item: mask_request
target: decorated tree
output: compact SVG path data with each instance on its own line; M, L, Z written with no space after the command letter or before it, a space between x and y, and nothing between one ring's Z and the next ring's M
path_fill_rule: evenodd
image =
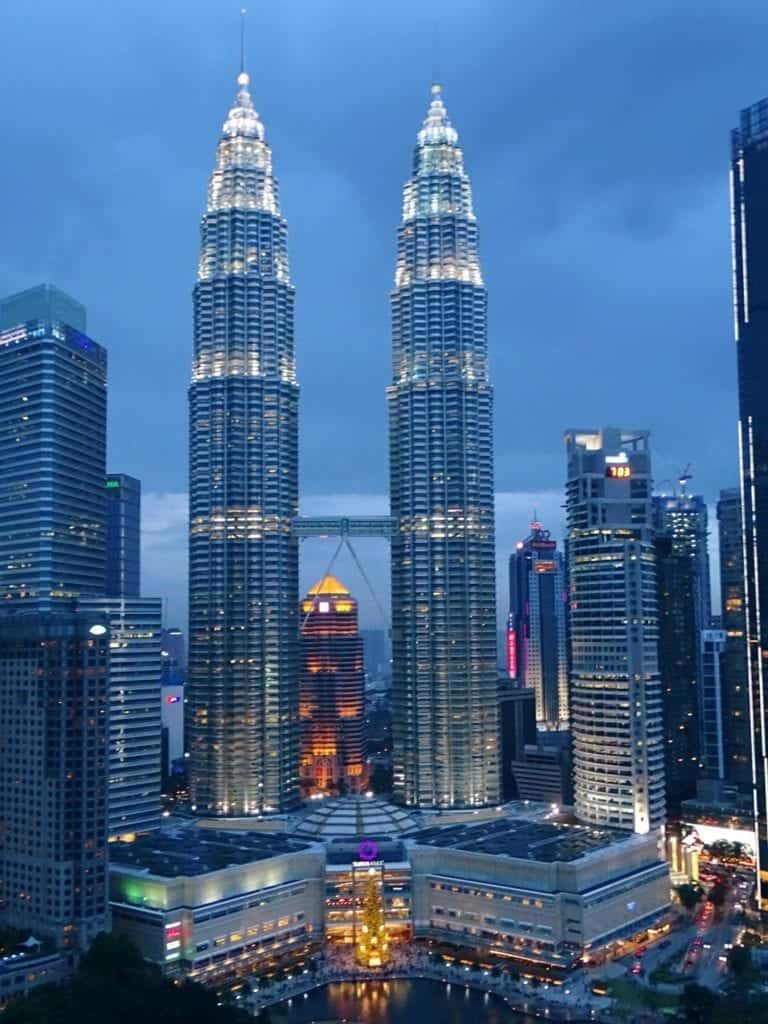
M357 934L357 958L359 963L367 967L377 967L382 965L388 960L388 943L381 898L376 877L375 869L371 868L367 879L360 923Z

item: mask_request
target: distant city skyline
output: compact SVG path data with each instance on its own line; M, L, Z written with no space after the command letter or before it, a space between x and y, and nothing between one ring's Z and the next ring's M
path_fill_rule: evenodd
M187 596L187 495L183 492L169 494L145 493L142 500L142 567L146 593L162 593L166 600L166 624L183 626L186 622ZM537 492L496 492L497 629L505 628L508 599L508 560L517 542L527 536L534 513L545 522L560 546L565 536L565 519L562 489ZM386 515L389 510L389 496L385 494L300 494L301 515L347 514ZM389 548L383 541L362 539L354 543L384 609L389 609L390 579ZM339 556L339 573L349 579L359 600L361 629L384 628L380 612L350 556L343 551ZM326 569L335 541L312 539L301 543L300 550L300 589L303 593ZM720 611L719 555L717 537L716 501L709 503L709 552L713 614ZM735 473L730 486L736 486L738 477ZM694 482L690 492L698 493Z

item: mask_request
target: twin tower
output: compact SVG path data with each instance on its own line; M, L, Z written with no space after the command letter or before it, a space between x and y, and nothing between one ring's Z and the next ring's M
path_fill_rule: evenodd
M198 814L239 817L288 810L298 802L299 710L298 449L299 394L294 346L294 289L289 270L286 228L264 128L250 98L248 74L240 73L236 100L224 123L202 223L200 261L194 296L194 352L190 398L190 636L187 720L192 802ZM388 389L390 453L393 691L394 798L408 806L467 808L497 803L500 795L496 655L492 398L487 361L487 301L478 255L478 230L458 139L436 84L415 148L412 174L404 188L392 308L392 380Z

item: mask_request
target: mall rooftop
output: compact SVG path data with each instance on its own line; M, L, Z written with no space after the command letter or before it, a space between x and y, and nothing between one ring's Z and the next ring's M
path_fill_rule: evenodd
M250 833L198 828L195 824L141 837L130 843L116 843L110 846L110 862L117 868L130 867L159 877L172 878L179 876L194 877L233 866L247 864L287 854L302 852L312 848L312 844L277 834Z
M476 824L467 823L422 829L405 837L416 845L437 847L547 863L556 862L570 862L627 841L629 835L625 832L583 825L538 821L506 817Z

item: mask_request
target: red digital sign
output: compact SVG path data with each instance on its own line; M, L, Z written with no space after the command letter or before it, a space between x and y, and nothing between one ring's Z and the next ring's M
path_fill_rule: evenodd
M517 641L516 630L510 626L507 631L507 650L508 672L509 678L513 679L517 679L518 668L517 661Z

